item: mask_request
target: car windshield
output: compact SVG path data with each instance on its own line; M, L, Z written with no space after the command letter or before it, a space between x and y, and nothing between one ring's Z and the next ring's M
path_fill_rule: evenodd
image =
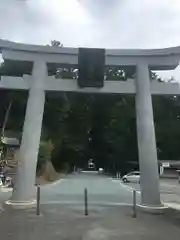
M127 174L128 176L133 175L139 175L139 173L137 172L129 172L131 173Z

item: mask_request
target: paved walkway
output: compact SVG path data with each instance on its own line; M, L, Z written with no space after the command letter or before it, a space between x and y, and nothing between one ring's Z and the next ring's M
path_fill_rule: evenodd
M169 236L173 240L179 240L180 232L180 215L169 210L162 216L139 213L136 219L132 218L132 211L131 207L90 207L89 216L83 216L83 208L75 206L54 204L43 205L41 211L41 216L35 216L35 210L20 211L7 209L0 217L0 230L1 239L6 240L37 240L41 239L46 240L104 240L142 240L140 239L147 240L158 239L169 240Z
M109 178L95 174L71 174L64 180L51 185L42 187L41 198L41 216L36 216L34 209L24 211L20 210L12 210L6 206L0 217L0 237L4 240L30 240L34 239L53 240L59 239L64 240L108 240L125 239L129 240L154 239L158 239L169 240L169 234L171 234L171 240L179 239L180 233L180 213L172 210L168 209L164 216L155 216L138 212L138 216L136 219L132 218L132 207L129 205L132 204L132 189L127 188L128 185L124 185L118 180L113 180ZM83 201L83 194L85 186L88 188L89 196L89 216L84 216ZM1 192L1 200L8 199L12 192ZM140 194L137 201L140 202Z
M133 200L132 197L132 193L128 191L119 184L119 181L113 180L112 179L102 175L98 175L97 173L83 173L79 174L72 174L67 176L67 178L52 186L48 186L42 187L41 196L41 202L44 204L48 203L61 204L83 204L84 198L84 189L87 188L88 192L88 199L91 205L115 205L122 204L120 205L132 204ZM138 197L137 201L140 202L140 197Z
M132 193L120 185L120 182L107 177L102 175L98 175L97 173L83 173L79 174L72 174L67 176L66 178L51 185L43 186L41 188L41 204L73 204L82 205L84 200L84 189L87 188L88 190L88 199L91 205L107 205L105 206L114 205L121 205L132 204L133 200L132 197ZM0 192L0 200L3 201L9 199L11 195L11 190L7 191L4 188L3 192ZM138 196L137 202L140 202L140 197Z

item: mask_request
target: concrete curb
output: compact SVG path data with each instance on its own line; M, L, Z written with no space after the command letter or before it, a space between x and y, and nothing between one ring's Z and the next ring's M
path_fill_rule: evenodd
M24 209L35 208L36 206L36 200L26 201L20 202L22 201L16 202L11 201L13 200L7 200L9 201L5 201L5 205L11 207L13 209Z
M128 191L131 192L133 192L135 189L136 193L140 194L142 193L134 188L130 187L126 185L121 182L120 181L120 185Z
M173 203L169 202L164 202L165 203L163 204L169 208L171 208L175 210L180 211L180 204Z
M137 204L138 209L141 211L152 214L163 214L169 207L164 205L160 206L149 206L145 205Z
M1 187L0 192L5 193L6 192L10 192L14 189L12 188L4 188L6 187L2 188Z

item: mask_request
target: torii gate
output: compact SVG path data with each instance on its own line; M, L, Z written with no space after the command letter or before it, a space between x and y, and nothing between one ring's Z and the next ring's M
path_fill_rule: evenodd
M35 186L34 188L38 151L39 147L42 123L46 91L68 91L72 92L118 94L134 94L136 101L136 116L138 144L139 160L141 176L141 198L142 206L146 206L152 208L162 207L160 199L159 180L156 145L151 94L160 95L179 95L180 91L178 83L161 83L150 80L149 70L170 70L174 69L178 66L180 59L180 47L169 48L165 49L133 50L105 50L105 66L111 66L134 67L136 70L136 76L135 81L129 78L126 82L116 81L105 81L103 88L79 88L76 80L63 80L52 77L48 77L47 64L66 64L77 65L79 49L75 48L60 48L49 46L42 46L22 44L3 40L0 40L0 51L4 60L23 61L33 63L32 74L21 77L14 77L2 76L0 83L0 88L9 89L20 89L29 91L29 95L27 105L20 151L20 164L18 168L17 180L11 198L7 204L27 206L35 204L34 200Z

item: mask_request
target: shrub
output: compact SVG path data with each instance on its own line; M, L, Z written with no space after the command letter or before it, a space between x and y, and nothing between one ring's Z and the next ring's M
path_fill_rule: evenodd
M40 144L38 157L37 170L38 171L40 171L46 163L46 162L50 162L51 161L51 157L52 151L54 147L50 139L49 141L45 142L41 142Z

